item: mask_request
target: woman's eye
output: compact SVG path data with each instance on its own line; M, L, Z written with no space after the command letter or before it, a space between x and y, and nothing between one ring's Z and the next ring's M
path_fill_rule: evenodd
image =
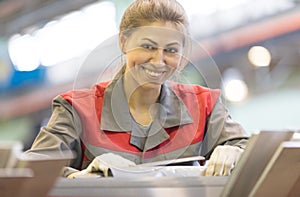
M149 44L144 44L141 46L145 49L147 49L152 50L156 48Z
M179 51L175 48L166 48L165 51L169 53L177 53Z

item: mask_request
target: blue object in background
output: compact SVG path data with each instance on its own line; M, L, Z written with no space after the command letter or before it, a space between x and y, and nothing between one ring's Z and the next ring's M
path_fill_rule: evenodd
M0 95L8 94L13 91L15 93L19 91L29 90L40 85L43 85L46 80L46 74L47 68L43 66L40 66L36 69L32 71L20 71L16 70L11 61L8 54L7 44L7 40L3 38L0 38Z
M32 71L18 71L14 69L12 75L9 85L9 89L16 89L20 88L29 87L40 85L45 81L46 76L46 68L43 66L39 66L38 68Z
M46 73L47 69L43 66L39 66L36 70L30 71L18 71L13 68L12 69L10 76L6 78L7 81L1 83L0 90L0 94L10 94L8 93L13 92L15 93L19 91L29 90L32 88L45 84L46 78Z

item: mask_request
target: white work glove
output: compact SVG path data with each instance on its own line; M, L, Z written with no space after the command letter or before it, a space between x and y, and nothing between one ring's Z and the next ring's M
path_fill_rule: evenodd
M109 168L114 167L129 167L137 165L133 162L118 155L111 153L107 153L96 157L94 159L89 165L87 168L81 171L76 172L69 175L68 178L78 178L95 176L97 177L101 176L96 172L102 172L105 178L109 176Z
M224 145L218 145L214 150L207 164L207 167L205 172L205 176L227 176L231 174L231 172L236 165L240 157L244 150L236 146Z

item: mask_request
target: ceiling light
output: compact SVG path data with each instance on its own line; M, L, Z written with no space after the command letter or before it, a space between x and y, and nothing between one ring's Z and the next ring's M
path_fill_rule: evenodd
M271 55L269 51L269 50L262 46L254 46L252 47L251 47L248 53L248 58L249 60L254 66L261 67L269 66L271 61Z
M243 80L235 79L229 81L224 84L225 95L226 99L232 102L240 102L244 100L247 97L248 93L248 88L246 84Z

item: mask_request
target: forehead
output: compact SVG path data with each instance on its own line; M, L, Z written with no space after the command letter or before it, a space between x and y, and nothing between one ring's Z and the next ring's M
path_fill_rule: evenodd
M172 24L162 23L152 23L152 24L148 26L144 26L137 28L133 30L131 35L130 36L130 41L133 42L138 42L145 39L146 38L151 40L159 44L165 44L177 42L177 43L182 45L184 40L184 34L176 28L176 26Z

